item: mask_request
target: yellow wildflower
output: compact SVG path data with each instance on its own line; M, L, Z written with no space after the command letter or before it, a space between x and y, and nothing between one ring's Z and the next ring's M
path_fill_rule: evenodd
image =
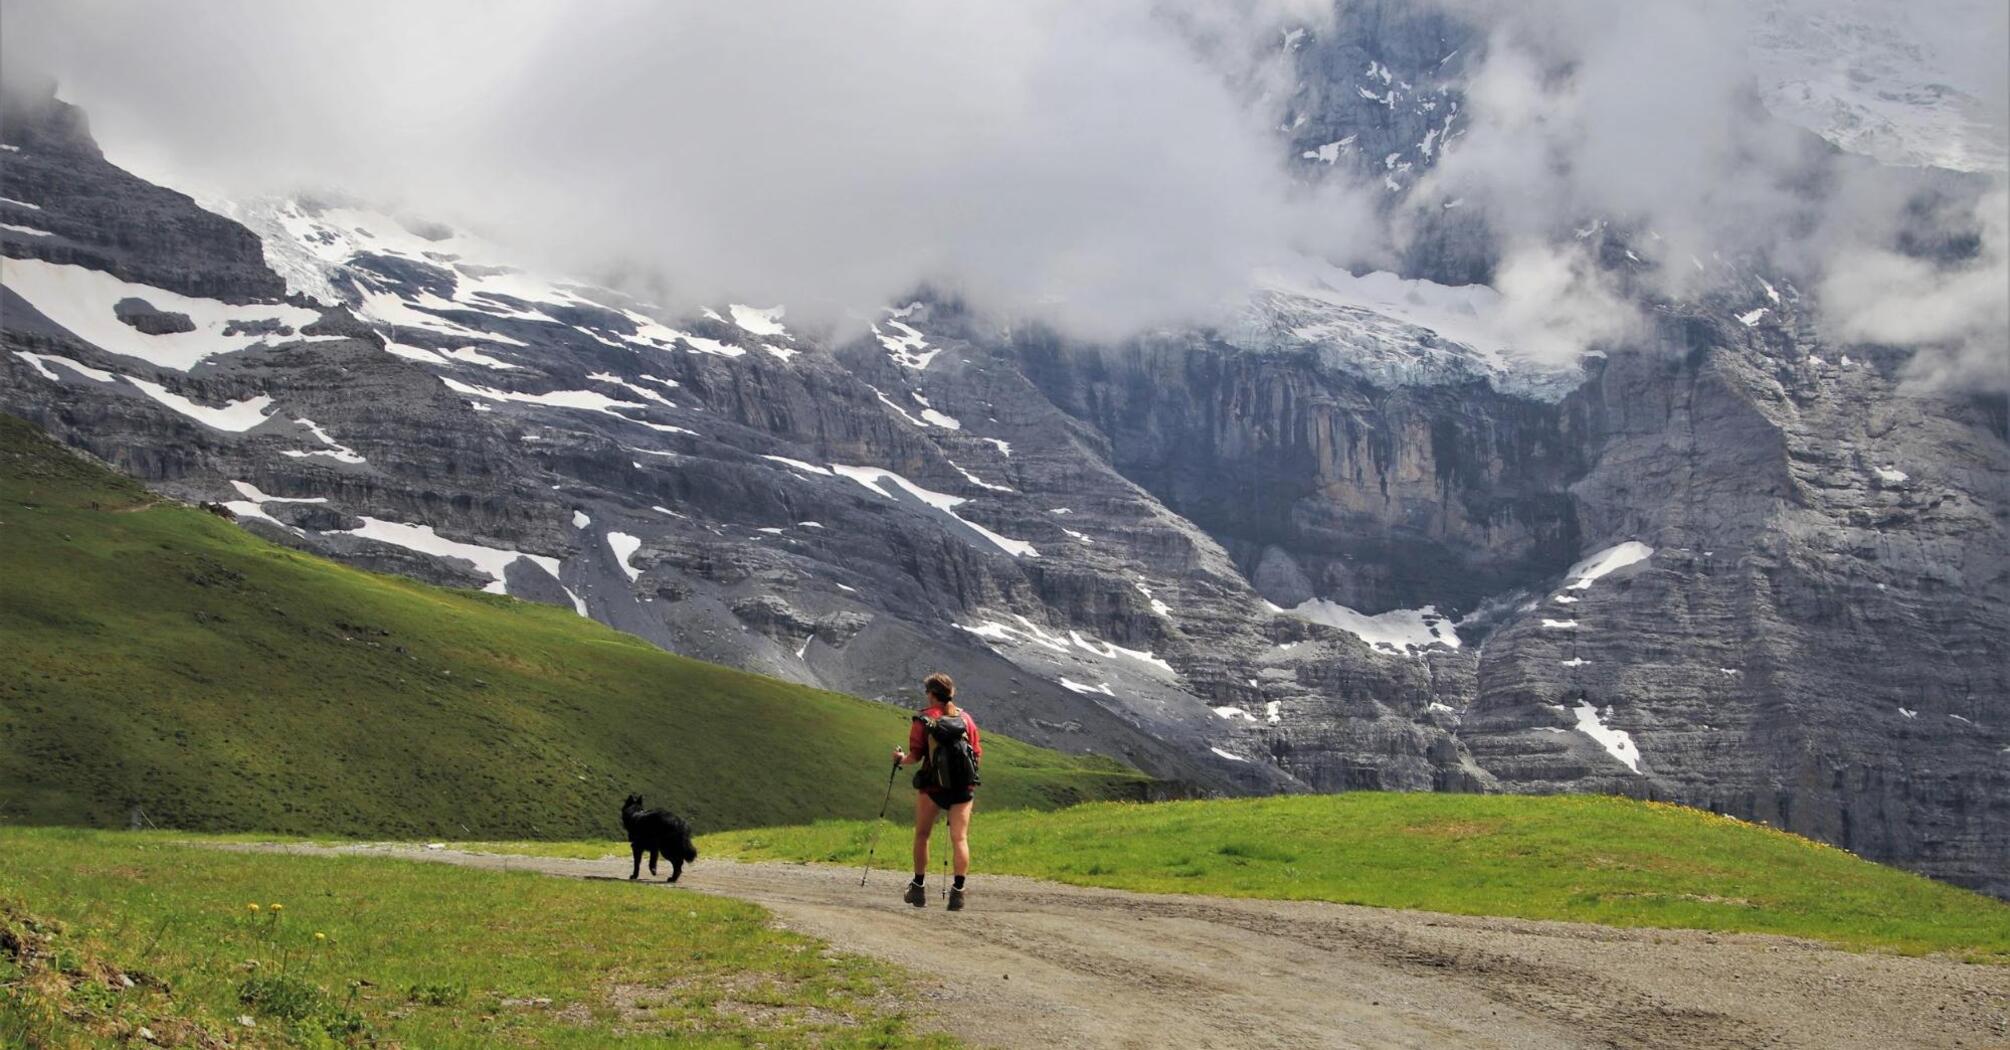
M283 910L283 904L279 903L272 903L270 906L270 910L274 912L278 912Z
M313 934L313 938L317 941L326 941L326 936L324 932L317 931Z
M260 905L255 902L247 904L248 911L255 913L259 912L261 909Z

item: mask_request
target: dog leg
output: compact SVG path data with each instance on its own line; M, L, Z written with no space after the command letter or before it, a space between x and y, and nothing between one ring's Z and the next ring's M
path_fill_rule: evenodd
M683 862L674 856L671 859L672 872L666 881L673 884L680 879Z
M634 865L629 881L634 881L639 879L641 860L643 851L640 846L632 846Z
M658 850L652 848L649 852L649 871L654 878L658 872Z

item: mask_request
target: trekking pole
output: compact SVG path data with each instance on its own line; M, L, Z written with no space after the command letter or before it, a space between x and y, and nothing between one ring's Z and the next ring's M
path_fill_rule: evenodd
M877 841L883 828L885 813L889 806L892 789L900 768L900 762L896 759L889 774L886 795L871 835L867 861L861 876L860 886L864 887L870 872L876 850Z

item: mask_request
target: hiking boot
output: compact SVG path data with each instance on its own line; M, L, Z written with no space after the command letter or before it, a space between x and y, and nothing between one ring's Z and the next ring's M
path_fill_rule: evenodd
M910 881L903 895L903 901L918 908L925 907L927 902L926 892L922 885Z
M965 889L952 887L948 894L947 910L952 912L963 910L965 899Z

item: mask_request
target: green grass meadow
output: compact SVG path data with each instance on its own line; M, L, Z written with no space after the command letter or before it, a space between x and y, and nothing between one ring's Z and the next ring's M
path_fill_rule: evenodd
M1341 795L1135 804L1100 803L1046 813L979 810L972 829L974 872L1022 875L1133 891L1321 901L1452 913L1810 937L1850 948L1955 953L1977 961L2010 963L2010 905L1861 858L1810 839L1684 807L1601 796L1487 796L1364 792ZM870 821L835 821L796 827L737 831L706 836L699 844L709 855L844 864L863 863ZM905 855L904 830L889 823L879 852L898 866Z
M894 708L676 656L559 608L373 574L272 544L202 510L156 500L139 485L70 454L21 421L0 416L0 639L0 822L123 827L135 803L159 827L362 837L596 838L618 834L618 805L631 790L680 811L700 830L872 815L884 789L886 752L905 738L907 713ZM1109 760L1073 757L990 735L986 761L1002 805L1045 807L1138 793L1146 778Z
M914 1029L912 986L903 974L869 959L831 953L818 941L775 929L758 906L652 885L484 871L394 859L234 853L182 844L152 833L0 828L0 1047L54 1048L130 1045L190 1046L627 1047L874 1047L951 1045Z

